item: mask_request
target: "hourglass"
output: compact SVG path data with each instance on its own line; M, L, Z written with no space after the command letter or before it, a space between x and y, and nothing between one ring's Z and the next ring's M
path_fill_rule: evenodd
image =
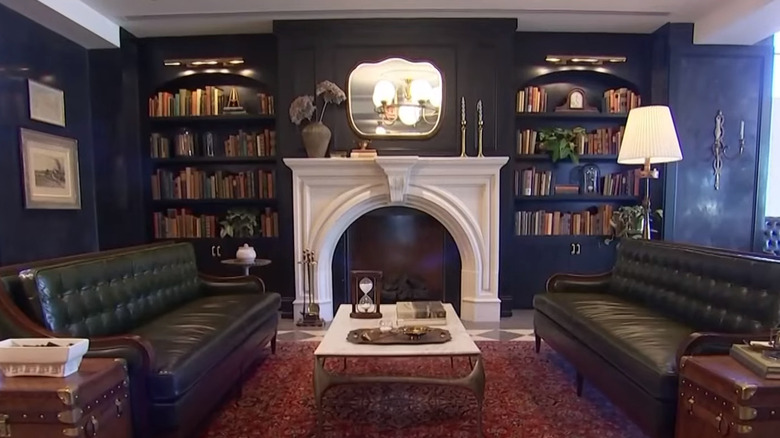
M351 293L352 311L350 315L353 318L370 319L377 318L381 318L382 315L379 310L381 295L381 283L382 273L379 271L351 271Z

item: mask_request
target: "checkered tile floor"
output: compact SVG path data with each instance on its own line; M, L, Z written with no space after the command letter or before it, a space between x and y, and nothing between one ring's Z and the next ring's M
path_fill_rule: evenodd
M464 322L467 331L475 341L514 341L525 342L534 340L532 325L532 315L530 311L515 311L511 318L502 318L499 323L474 323ZM321 341L326 331L325 329L297 328L292 320L283 320L280 324L277 340L282 341Z

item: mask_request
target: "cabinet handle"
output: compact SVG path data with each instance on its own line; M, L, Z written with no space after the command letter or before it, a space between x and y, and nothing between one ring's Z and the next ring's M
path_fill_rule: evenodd
M581 244L577 243L576 246L577 244L577 252L576 252L578 255L581 254Z
M211 251L212 257L215 257L216 256L215 251L215 247L213 244L211 247Z
M221 257L221 245L218 245L216 248L216 255L219 257Z
M576 245L575 243L571 243L571 249L570 253L571 255L575 255L576 253Z

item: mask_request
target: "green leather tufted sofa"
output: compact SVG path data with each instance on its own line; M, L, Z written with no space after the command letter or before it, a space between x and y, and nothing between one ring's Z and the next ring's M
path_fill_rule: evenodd
M758 254L741 253L737 251L666 242L624 239L618 245L616 262L611 272L599 275L556 274L548 280L546 293L534 296L534 322L537 352L542 340L572 363L577 371L577 391L581 394L584 377L627 413L648 436L655 438L673 437L678 395L678 365L682 355L701 354L727 354L732 344L754 339L768 340L770 329L780 322L780 260Z
M239 387L242 378L264 353L264 349L269 343L274 351L280 304L280 294L265 292L256 277L214 278L198 274L193 247L187 242L141 246L0 268L0 330L3 337L83 337L91 340L89 357L121 357L127 361L134 414L135 436L147 438L154 436L187 437L197 436L197 427L229 392Z

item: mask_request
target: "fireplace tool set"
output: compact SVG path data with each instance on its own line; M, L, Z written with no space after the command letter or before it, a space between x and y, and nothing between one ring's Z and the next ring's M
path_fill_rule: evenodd
M315 260L313 251L307 249L303 251L303 258L299 263L303 268L303 308L300 319L296 322L296 326L320 327L324 325L324 321L319 316L320 309L318 304L314 302L315 268L317 264Z

